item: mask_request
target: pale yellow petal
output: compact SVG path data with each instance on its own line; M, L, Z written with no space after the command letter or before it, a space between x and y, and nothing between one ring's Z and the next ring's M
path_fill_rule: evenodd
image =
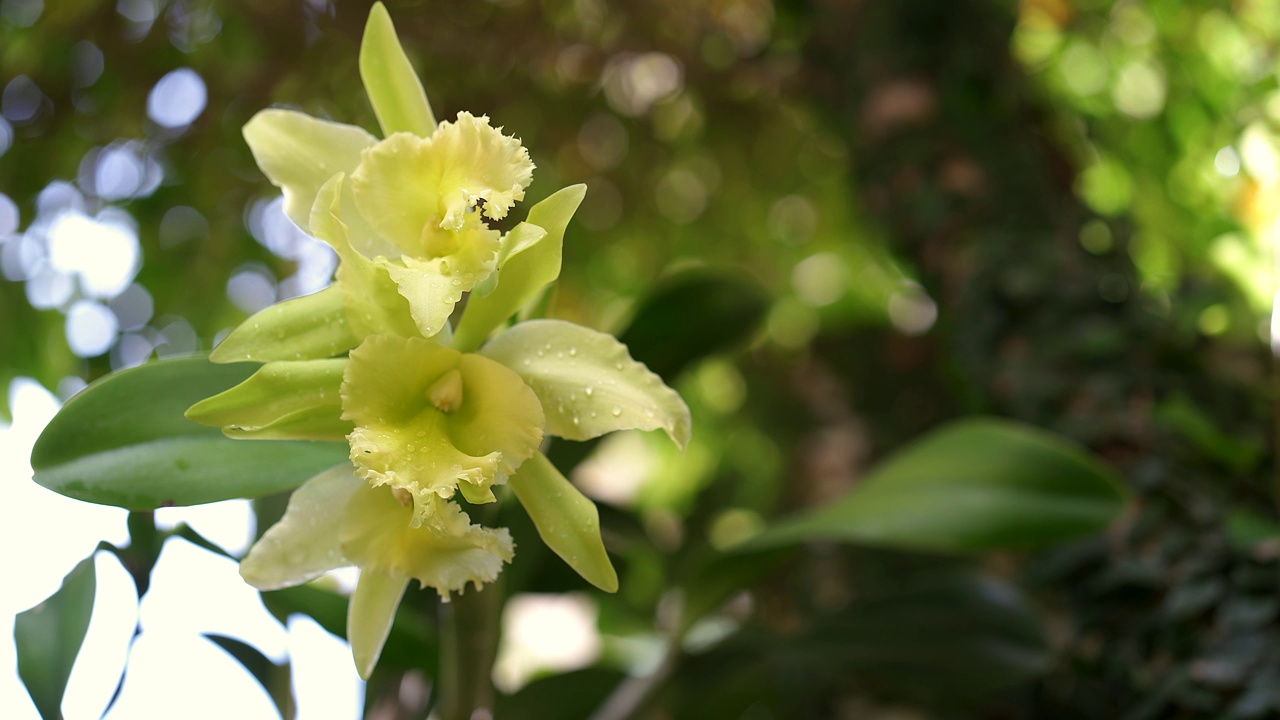
M492 529L474 525L457 504L438 498L427 499L427 508L421 508L429 520L416 528L410 524L415 510L400 502L389 488L369 488L358 493L348 505L343 523L341 545L345 554L361 566L363 572L414 578L427 587L434 587L443 597L454 591L463 591L469 582L478 588L496 579L505 562L510 562L514 552L514 545L507 529Z

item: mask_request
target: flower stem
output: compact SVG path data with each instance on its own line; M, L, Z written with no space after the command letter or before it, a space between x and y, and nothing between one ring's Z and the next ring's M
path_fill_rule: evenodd
M440 604L441 647L439 719L444 720L469 720L493 717L494 690L491 677L499 636L499 618L503 594L499 583L492 583L480 592L472 591L454 597L451 602Z

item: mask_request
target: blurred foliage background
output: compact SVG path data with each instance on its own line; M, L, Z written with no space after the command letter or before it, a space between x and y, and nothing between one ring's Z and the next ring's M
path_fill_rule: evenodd
M565 268L550 314L615 332L681 392L694 410L696 439L683 457L642 435L554 449L553 459L598 499L623 581L619 596L594 595L602 634L617 638L661 634L671 591L717 568L747 587L715 616L739 631L665 662L641 717L1040 718L1262 718L1280 714L1280 534L1275 523L1274 386L1267 343L1280 215L1280 3L1275 0L918 0L707 0L617 4L598 0L387 3L439 117L470 109L522 138L538 167L529 200L581 181L590 191L565 240ZM375 128L354 62L368 3L314 0L267 3L194 0L0 1L0 261L0 381L30 375L65 397L109 370L210 348L219 335L264 305L323 287L333 259L287 223L239 134L251 114L273 104ZM1138 501L1110 533L1035 554L988 553L977 560L818 543L772 574L719 561L716 551L782 513L839 498L889 451L946 420L979 412L1025 421L1083 443L1120 470ZM499 700L499 717L587 717L635 662L618 644L591 668L543 678ZM433 642L431 598L421 595L422 615L398 625L366 703L382 717L416 717L396 693L405 673L433 674L435 659L397 641ZM527 519L510 514L520 552L506 583L529 592L584 591L532 538ZM340 634L344 605L301 588L267 600L274 612L306 611ZM125 259L103 281L86 265L85 237ZM278 499L258 503L261 529L283 509ZM131 568L145 592L145 549Z

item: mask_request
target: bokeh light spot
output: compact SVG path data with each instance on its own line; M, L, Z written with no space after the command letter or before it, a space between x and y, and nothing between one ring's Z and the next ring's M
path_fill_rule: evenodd
M10 197L0 192L0 240L4 240L5 236L15 234L20 224L20 215L18 207Z
M74 303L66 315L66 337L71 350L80 357L95 357L106 352L116 340L117 324L116 316L104 305L90 300L81 300Z
M163 127L171 129L182 128L192 123L205 109L207 101L207 90L203 79L191 68L180 68L165 75L153 88L148 97L147 108L148 117Z
M0 97L0 111L10 122L20 125L27 123L35 119L44 100L44 96L40 89L32 79L25 75L18 75L5 86L3 93Z
M935 324L938 314L937 305L917 283L906 283L903 288L893 294L890 298L887 309L890 320L898 331L911 336L920 335L928 331Z
M235 305L248 314L252 314L276 302L276 288L274 279L264 270L255 266L235 272L228 281L226 291L229 298Z
M1118 110L1125 114L1137 119L1151 118L1160 113L1164 106L1167 89L1164 73L1158 66L1151 62L1133 62L1126 65L1120 70L1112 90L1112 100Z
M0 20L17 28L24 28L33 26L38 20L44 9L44 0L1 0L0 5Z
M63 272L78 274L84 294L98 298L111 298L124 291L138 271L141 253L136 233L127 216L121 211L108 208L95 219L74 211L61 213L53 221L48 231L50 258L53 267Z
M832 304L841 298L847 290L848 278L847 269L840 257L830 252L822 252L811 256L797 263L792 272L792 286L797 296L806 303L814 307L820 307Z

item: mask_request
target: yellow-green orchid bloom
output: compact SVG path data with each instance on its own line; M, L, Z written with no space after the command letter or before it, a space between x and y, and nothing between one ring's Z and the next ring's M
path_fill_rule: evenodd
M334 287L265 309L234 330L210 356L217 362L257 361L267 363L242 384L193 405L186 416L244 439L298 439L347 442L351 462L319 474L296 490L283 517L250 551L240 570L250 585L266 590L302 584L338 567L357 566L362 573L349 610L348 631L358 669L367 678L376 662L409 579L436 589L445 600L471 583L478 589L496 578L515 551L508 531L473 524L464 507L496 501L495 488L507 485L530 514L544 542L591 584L616 592L618 579L602 543L597 510L538 450L546 435L581 441L623 429L664 430L683 448L690 436L690 416L684 401L610 335L559 320L531 320L500 329L559 276L565 229L584 196L585 186L566 187L529 209L528 219L500 238L484 221L503 217L522 196L533 167L520 144L469 113L438 126L380 3L372 10L361 52L361 74L387 139L380 141L361 129L278 110L264 111L246 126L245 134L263 171L284 190L286 211L300 226L333 246L341 256ZM455 329L447 322L459 298L472 292Z
M311 225L311 210L321 187L337 174L344 176L337 213L348 230L349 247L335 248L341 253L358 253L374 270L343 284L346 299L359 308L376 286L391 284L407 303L417 333L429 337L441 331L461 295L489 277L499 264L504 238L485 221L505 218L531 181L534 166L521 142L491 126L488 118L461 111L454 122L436 122L422 87L403 52L385 8L380 3L372 9L361 48L361 74L386 138L381 140L359 127L317 119L292 110L270 109L259 112L244 126L243 134L261 170L284 194L284 211L304 230L320 236Z
M349 439L351 463L321 474L296 491L284 518L255 545L241 567L246 580L263 590L304 583L335 567L357 565L363 570L349 619L350 638L360 671L367 676L379 653L406 582L413 578L446 596L472 583L478 587L493 580L514 552L506 531L473 526L456 500L457 492L472 505L494 501L493 487L508 483L535 523L544 542L587 580L610 593L617 589L617 576L601 541L597 509L537 450L544 434L582 441L621 429L665 430L682 448L690 437L689 411L683 400L609 335L560 320L530 320L499 333L475 353L463 353L430 339L372 335L346 358L268 363L243 384L191 407L188 416L239 437Z

